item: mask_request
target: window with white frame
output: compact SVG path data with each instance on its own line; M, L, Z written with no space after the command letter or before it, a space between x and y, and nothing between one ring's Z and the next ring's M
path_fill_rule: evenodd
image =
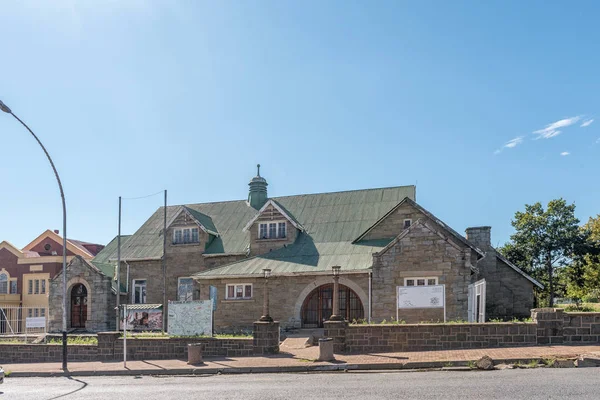
M41 294L45 294L46 292L46 280L44 279L42 280L41 281Z
M405 219L403 224L403 228L406 229L410 227L412 222L412 220L410 219Z
M174 228L173 233L173 244L186 244L199 243L199 227L182 227L180 228Z
M0 273L0 294L8 294L9 284L8 279L8 275L5 273Z
M17 289L17 279L11 279L10 282L10 294L17 294L18 290Z
M133 298L132 299L133 304L145 304L146 302L146 281L145 279L143 280L133 280L133 284L132 285L133 289L132 294Z
M193 300L193 291L194 287L193 283L193 279L188 277L184 277L182 278L178 278L178 301L182 301L185 302Z
M404 281L404 285L407 286L430 286L437 285L438 283L438 278L436 277L413 277L409 278L405 278Z
M272 222L265 222L259 223L258 230L259 228L259 239L269 239L286 238L287 232L287 223L284 221L274 221Z
M28 294L33 294L33 280L29 279L28 282Z
M41 308L40 311L40 317L45 317L46 315L46 310L45 308Z
M40 281L41 280L37 279L35 281L35 289L34 294L39 294L40 292Z
M230 284L226 285L226 299L231 300L247 300L252 298L253 292L253 288L252 284L246 284Z

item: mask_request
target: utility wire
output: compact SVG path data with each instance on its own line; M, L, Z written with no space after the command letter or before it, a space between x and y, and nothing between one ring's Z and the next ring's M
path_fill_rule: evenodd
M142 199L154 196L160 194L164 193L164 190L161 190L161 191L151 194L143 196L137 197L132 197L126 198L124 197L121 199L126 200L135 200Z

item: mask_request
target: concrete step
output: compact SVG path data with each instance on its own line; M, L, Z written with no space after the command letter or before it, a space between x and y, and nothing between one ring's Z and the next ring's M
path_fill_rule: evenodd
M305 337L289 337L285 339L282 343L280 347L282 348L295 349L301 349L312 346L312 338L309 336Z

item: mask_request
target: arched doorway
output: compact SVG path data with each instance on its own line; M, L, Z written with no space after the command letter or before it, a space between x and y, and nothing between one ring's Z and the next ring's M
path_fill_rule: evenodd
M79 284L74 285L71 291L71 328L85 328L85 324L87 319L87 288L83 284L79 283Z
M304 301L301 312L302 326L308 328L323 327L323 322L329 319L333 311L333 284L326 284L318 287L309 294ZM350 321L364 318L364 310L363 305L359 297L352 289L340 284L339 287L339 306L341 316Z

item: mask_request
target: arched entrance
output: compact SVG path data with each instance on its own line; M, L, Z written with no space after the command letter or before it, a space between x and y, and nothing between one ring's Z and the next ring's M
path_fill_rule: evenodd
M79 283L79 284L74 285L71 291L71 328L85 328L85 324L87 319L87 288L83 284Z
M301 310L302 326L308 328L323 327L323 322L329 319L333 311L333 284L325 284L314 289L305 299ZM352 289L340 284L339 287L339 306L341 316L350 321L364 318L364 310L363 305L359 297Z

